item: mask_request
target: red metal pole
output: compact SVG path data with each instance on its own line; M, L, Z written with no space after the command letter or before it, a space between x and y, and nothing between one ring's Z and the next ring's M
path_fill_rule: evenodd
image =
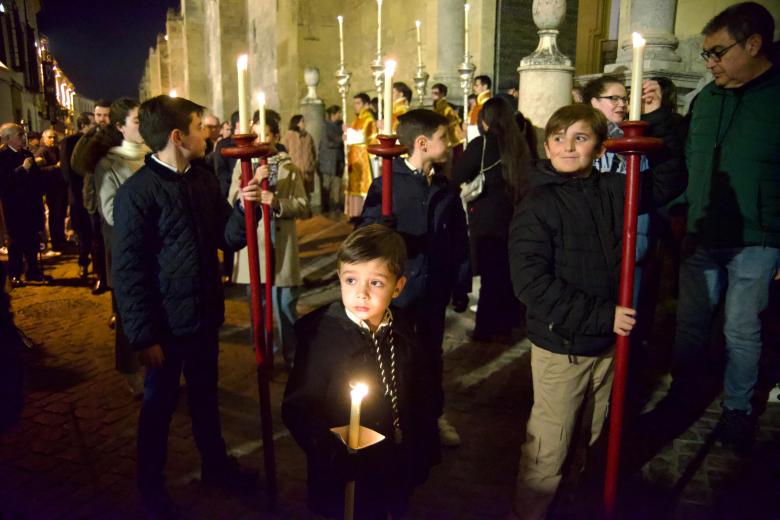
M393 212L392 187L392 165L393 159L407 152L406 147L396 144L397 136L393 135L389 136L385 135L378 135L379 145L370 145L368 148L369 153L382 157L382 216L391 216Z
M275 278L274 260L273 255L273 245L271 237L271 215L270 206L266 204L262 204L262 214L264 238L265 272L265 317L264 315L265 335L266 359L269 371L273 369L274 360L273 347L273 301L272 297ZM268 190L269 185L268 178L261 180L261 190ZM260 164L267 164L267 159L264 157L260 159Z
M634 278L636 246L636 231L639 196L640 163L642 153L661 147L660 139L642 137L647 124L640 121L629 121L621 125L625 136L621 139L607 141L606 145L609 150L626 155L626 182L622 244L622 253L618 302L620 306L633 307ZM615 355L615 368L611 399L609 432L604 490L604 512L607 519L616 518L617 506L617 489L620 465L621 446L630 343L630 336L617 336Z

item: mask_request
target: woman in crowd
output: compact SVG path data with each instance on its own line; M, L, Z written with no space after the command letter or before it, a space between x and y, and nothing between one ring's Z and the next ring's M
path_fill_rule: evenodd
M486 102L479 115L479 128L481 135L472 141L455 167L452 180L458 185L472 181L480 174L484 174L484 186L480 195L467 204L470 242L474 271L482 278L473 339L479 340L508 340L512 326L518 322L521 308L512 291L507 250L508 229L515 203L521 199L527 190L530 154L525 140L517 125L512 107L501 99L495 98Z
M121 145L110 148L106 156L99 161L95 169L94 180L99 202L98 209L103 221L103 235L106 245L108 286L112 288L111 252L114 200L118 188L143 166L145 155L150 152L140 134L138 113L139 101L129 98L120 98L112 103L110 112L111 124L122 136ZM125 376L129 388L132 394L137 397L143 393L143 375L138 362L136 353L129 344L123 331L121 317L115 314L111 319L115 329L115 351L116 369ZM116 306L112 291L112 307L115 312Z
M314 183L314 176L316 168L316 154L313 137L305 130L305 121L303 116L299 114L293 116L289 123L288 130L281 139L281 143L286 148L293 163L302 173L307 195L312 194Z

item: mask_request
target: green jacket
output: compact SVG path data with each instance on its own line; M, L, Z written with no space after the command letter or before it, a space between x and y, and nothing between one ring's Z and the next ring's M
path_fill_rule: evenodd
M737 89L723 89L711 83L702 90L693 104L689 132L686 145L686 158L689 175L686 197L689 203L688 218L688 232L698 235L702 244L713 247L739 247L759 245L780 248L780 69L774 67L757 78Z

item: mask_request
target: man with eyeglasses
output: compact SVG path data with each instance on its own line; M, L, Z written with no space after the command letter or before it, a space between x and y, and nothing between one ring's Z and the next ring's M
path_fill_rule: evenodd
M721 299L725 297L725 317L724 330L727 354L724 380L723 409L718 430L720 443L738 452L747 450L754 440L756 423L751 406L762 346L760 313L767 307L770 284L780 261L780 104L780 74L769 58L775 22L767 9L752 1L731 6L713 18L703 29L704 40L702 56L715 80L702 90L692 104L690 126L685 153L689 172L687 236L683 248L687 257L681 266L672 387L669 399L696 406L708 366L708 347L714 313Z

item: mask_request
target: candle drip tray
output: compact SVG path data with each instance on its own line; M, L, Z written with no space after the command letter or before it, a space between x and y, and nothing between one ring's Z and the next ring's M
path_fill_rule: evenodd
M369 428L360 426L359 433L358 446L357 450L367 448L384 440L385 436ZM347 447L348 431L349 426L343 426L339 427L334 427L329 430L338 437L343 444Z

